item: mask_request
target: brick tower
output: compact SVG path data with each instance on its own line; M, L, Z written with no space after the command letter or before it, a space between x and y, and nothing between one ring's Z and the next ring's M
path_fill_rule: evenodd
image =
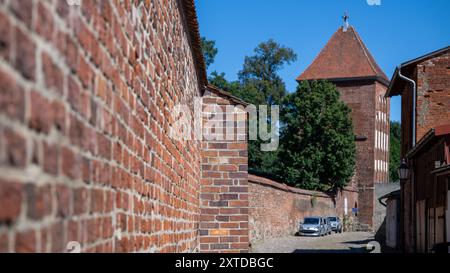
M386 183L389 179L388 173L389 167L389 99L384 98L389 82L387 77L377 64L358 34L353 27L347 25L338 29L310 66L298 77L297 81L325 79L335 84L339 90L343 101L351 108L357 147L357 156L355 174L349 187L358 189L358 201L353 204L348 204L349 208L358 208L356 212L360 223L371 229L374 223L375 191L375 183Z

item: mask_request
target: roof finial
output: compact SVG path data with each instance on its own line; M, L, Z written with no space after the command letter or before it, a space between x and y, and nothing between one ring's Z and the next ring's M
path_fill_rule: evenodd
M344 21L343 31L346 32L348 30L349 26L349 21L348 21L350 17L349 16L347 11L346 10L343 17L342 17Z

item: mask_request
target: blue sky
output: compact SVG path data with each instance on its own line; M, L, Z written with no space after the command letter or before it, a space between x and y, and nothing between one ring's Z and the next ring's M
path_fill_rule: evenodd
M342 15L347 10L350 16L350 24L354 26L373 55L386 74L391 77L395 67L401 63L444 47L450 45L450 0L379 0L382 5L368 5L367 1L378 1L376 0L196 0L201 35L215 41L219 51L214 64L210 67L209 71L225 72L228 80L234 80L243 63L245 55L253 55L253 49L261 42L272 38L281 44L293 48L298 55L298 61L284 68L280 73L286 84L289 91L294 91L297 85L295 79L313 60L332 35L342 24ZM391 120L400 120L400 104L398 96L391 101Z

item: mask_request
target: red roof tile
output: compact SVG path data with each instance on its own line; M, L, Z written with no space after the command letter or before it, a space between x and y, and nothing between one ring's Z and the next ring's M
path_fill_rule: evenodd
M387 85L389 81L385 73L382 71L354 28L350 26L346 32L341 26L334 34L327 44L313 62L297 79L298 81L307 80L314 80L323 79L332 80L358 78L375 78Z

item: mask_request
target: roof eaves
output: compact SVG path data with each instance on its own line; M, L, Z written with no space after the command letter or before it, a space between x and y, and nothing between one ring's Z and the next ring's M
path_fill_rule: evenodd
M399 67L404 68L409 68L414 65L445 53L450 50L450 46L448 46L443 48L424 55L414 59L408 61L401 64ZM396 82L397 82L398 74L398 66L395 70L391 80L390 84L386 93L386 97L390 97L400 95L401 91L394 92L393 88Z
M389 80L386 79L382 77L375 75L371 76L361 77L346 77L338 78L318 79L311 79L306 81L323 80L325 80L331 82L337 82L356 81L377 81L386 86L386 88L390 84ZM305 81L305 79L297 79L298 82Z
M436 170L431 171L431 174L435 174L437 176L441 176L450 174L450 165L444 165L444 166L434 169Z
M435 137L435 130L434 128L430 130L429 130L415 146L408 152L406 156L407 158L411 158L413 157L425 146Z
M393 88L395 81L396 83L396 79L398 76L398 67L397 67L394 72L391 79L390 83L386 92L385 97L386 98L399 95L401 93L393 93Z
M250 105L250 104L235 96L230 93L219 88L211 84L208 84L207 86L207 90L211 91L219 95L225 96L226 97L236 104L246 106Z
M401 67L405 67L419 63L435 57L443 54L447 52L448 50L450 53L450 46L449 46L442 48L424 55L419 57L403 63L402 65L401 63Z
M199 30L199 25L194 0L178 0L179 5L182 9L182 14L184 14L185 23L188 29L188 34L195 64L200 83L200 88L202 93L204 92L204 88L208 82L207 77L206 66L201 46L201 38Z

